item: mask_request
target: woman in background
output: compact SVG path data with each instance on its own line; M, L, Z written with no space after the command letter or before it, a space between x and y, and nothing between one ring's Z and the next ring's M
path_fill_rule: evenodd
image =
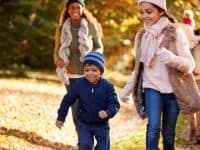
M66 0L66 6L62 12L60 18L60 22L59 26L56 31L55 42L54 57L54 61L57 67L57 72L61 81L65 84L67 90L73 85L75 81L83 75L83 64L82 64L84 56L89 52L93 50L98 52L103 53L102 34L102 30L100 25L94 17L85 7L84 0ZM78 105L78 101L72 105L72 113L73 119L77 133L78 135L78 121L76 112Z

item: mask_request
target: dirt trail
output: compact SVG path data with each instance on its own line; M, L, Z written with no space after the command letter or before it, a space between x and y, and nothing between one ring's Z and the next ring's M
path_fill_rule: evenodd
M111 144L116 143L134 136L145 124L145 120L140 119L136 113L134 107L132 103L130 104L121 104L121 109L119 113L112 119L110 121L110 130ZM60 133L60 138L62 135L62 139L64 137L66 142L69 144L75 145L77 140L76 135L74 128L74 126L72 120L71 113L67 116L69 116L66 121L65 126L62 130L61 132L66 132L64 133ZM66 134L66 136L63 136L63 134Z
M57 129L55 126L55 121L59 105L65 91L64 85L49 82L47 87L47 82L39 82L35 80L13 79L0 79L0 107L1 105L0 114L0 149L12 149L19 150L23 149L28 150L55 150L54 145L56 145L56 142L60 143L61 147L65 147L67 145L76 145L77 139L72 119L70 112L67 118L64 126L62 130ZM146 120L141 120L138 116L134 109L133 103L129 104L121 104L121 108L119 113L114 118L110 120L111 134L111 143L116 143L120 141L124 140L135 135L145 126ZM198 83L200 86L200 77L198 77Z
M0 114L0 149L12 149L19 150L23 149L28 150L52 150L57 141L63 147L66 145L76 145L77 139L74 127L72 120L71 110L67 117L64 126L62 130L57 129L55 126L55 122L57 114L57 110L60 104L63 95L66 91L63 85L56 83L48 82L38 82L37 80L21 79L0 79L0 107L1 105ZM121 104L121 108L120 111L114 118L110 120L111 134L111 143L115 143L133 136L137 133L142 126L143 128L144 121L139 118L135 112L133 104Z

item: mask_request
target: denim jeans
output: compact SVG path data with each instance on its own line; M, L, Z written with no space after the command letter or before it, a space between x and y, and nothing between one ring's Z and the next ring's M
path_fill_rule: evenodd
M166 150L174 150L175 133L175 129L178 116L179 112L179 108L176 99L175 95L173 93L167 94L160 93L160 92L153 89L147 88L144 89L146 107L147 111L147 115L148 119L146 137L146 149L149 150L158 150L158 146L160 134L160 130L162 132L163 140L163 149Z
M109 124L107 123L97 124L88 124L80 122L79 127L79 146L80 150L91 150L93 149L94 139L95 138L97 142L97 143L94 148L94 150L110 150L110 138L109 133L110 129L109 128Z

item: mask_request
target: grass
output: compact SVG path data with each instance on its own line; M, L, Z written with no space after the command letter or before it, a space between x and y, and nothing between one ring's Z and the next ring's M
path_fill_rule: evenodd
M73 123L72 124L72 119L70 114L68 117L64 127L60 132L55 126L55 122L58 108L61 100L66 91L63 85L59 82L55 73L50 72L46 71L45 72L35 71L18 71L17 75L16 77L16 73L10 70L4 70L0 72L0 99L1 99L0 103L1 107L0 112L0 149L13 150L19 150L23 149L28 150L33 150L46 149L44 150L68 149L70 145L75 145L77 141ZM123 121L132 115L132 107L127 109L125 107L121 109L121 113L116 118L121 121L122 125L124 123ZM107 78L112 79L112 72L108 71L105 75ZM118 80L126 82L124 75L119 76L118 73ZM121 88L117 85L116 88L118 90ZM23 72L21 77L19 72ZM113 72L113 77L117 74ZM116 123L114 124L120 125L120 122ZM122 76L124 79L121 80Z
M23 79L19 78L15 79L9 78L10 79L1 78L0 83L0 103L1 107L0 112L0 147L6 149L13 149L18 150L25 149L29 150L36 149L51 149L62 148L66 146L60 141L62 140L55 138L58 137L62 138L67 135L61 133L55 127L54 122L56 117L56 113L59 103L61 96L65 91L64 87L63 87L57 83L53 83L48 81L40 81L33 79ZM69 129L65 131L69 131Z
M68 121L66 126L60 131L54 125L57 109L60 103L61 98L65 92L64 86L59 82L55 73L50 72L30 71L19 71L15 77L15 73L9 70L0 71L0 103L1 107L0 112L0 149L9 150L19 150L23 149L28 150L57 150L68 149L70 145L67 144L76 144L75 137L70 137L69 134L75 135L72 123ZM139 127L135 127L136 131L131 130L133 136L125 137L116 143L112 143L112 150L145 150L145 137L146 127L145 122ZM108 69L104 76L115 84L118 92L123 87L128 77L129 76L121 74L118 72L112 72ZM122 108L120 114L117 118L119 122L114 122L113 127L116 124L124 128L118 132L123 132L123 129L128 128L128 126L123 127L124 121L128 120L133 117L132 110L133 112L132 106L124 106L122 103ZM177 126L176 149L180 149L181 145L185 142L182 138L182 132L185 127L185 123L186 117L181 115L180 114ZM133 126L137 124L135 121L128 125ZM23 72L23 78L21 77L19 72ZM162 147L161 140L160 141L160 148ZM69 121L71 118L69 114Z
M120 142L116 144L113 144L112 147L113 150L144 150L145 148L145 138L144 133L145 135L145 130L143 127L135 136L131 138Z
M145 141L146 125L144 125L137 134L130 138L120 142L112 145L112 149L115 150L144 150L145 148ZM176 128L176 139L175 137L176 143L176 150L182 150L188 149L188 145L184 145L186 144L185 137L183 135L183 131L185 128L187 123L187 117L181 114L180 113L178 120ZM162 135L159 144L159 148L162 149ZM194 145L192 145L192 149L195 150L199 149L199 147Z

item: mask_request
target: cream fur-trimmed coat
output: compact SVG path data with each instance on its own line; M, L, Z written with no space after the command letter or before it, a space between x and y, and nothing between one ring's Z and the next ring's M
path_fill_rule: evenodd
M192 57L191 56L187 56L188 54L183 51L181 55L183 57L188 58L186 59L178 59L171 62L167 65L168 74L175 94L179 105L180 111L184 114L188 114L196 112L200 110L200 97L199 92L194 79L191 73L191 72L194 68L194 61ZM192 33L188 33L187 27L183 25L179 24L170 24L168 27L163 30L164 37L160 47L164 47L169 50L173 52L175 55L179 56L181 50L177 50L177 34L179 34L178 30L180 30L186 33L182 35L193 39L188 39L190 43L191 42L191 40L193 44L197 40L187 35ZM142 35L143 35L145 31L141 30L136 36L135 43L135 51L136 55L135 62L135 68L133 73L126 85L122 90L119 95L122 100L126 100L125 96L126 97L132 93L133 95L133 100L135 100L135 96L136 96L134 92L137 84L139 69L141 50L140 46L141 42ZM189 61L188 57L192 59ZM182 81L186 80L186 82Z

